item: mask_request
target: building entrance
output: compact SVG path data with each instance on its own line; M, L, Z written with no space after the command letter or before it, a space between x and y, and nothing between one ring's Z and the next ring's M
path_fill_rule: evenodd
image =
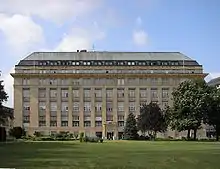
M107 139L112 140L113 140L114 132L107 132Z

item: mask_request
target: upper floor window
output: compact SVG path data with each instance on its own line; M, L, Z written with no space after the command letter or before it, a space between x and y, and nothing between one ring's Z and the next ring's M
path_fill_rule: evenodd
M22 85L30 85L30 79L28 78L24 78L22 83L24 84Z
M25 98L29 98L30 96L30 92L29 88L24 88L23 91L23 97Z

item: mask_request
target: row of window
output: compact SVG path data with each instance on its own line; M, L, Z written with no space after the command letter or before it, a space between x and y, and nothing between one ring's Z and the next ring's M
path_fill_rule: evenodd
M105 70L90 69L74 70L69 69L63 70L56 69L52 70L47 69L43 70L37 70L23 69L18 69L17 68L16 73L20 73L37 74L191 74L198 73L198 74L202 73L202 70L200 69L144 69L146 70L138 69L133 70L131 69L117 69L111 70L113 69Z
M61 127L68 127L68 121L61 121ZM79 127L79 121L72 121L72 127ZM84 121L84 127L91 127L91 121ZM102 127L102 121L95 121L95 127ZM46 125L46 121L39 121L39 127L45 127ZM57 121L50 121L50 126L53 127L57 127ZM123 127L125 123L124 121L118 121L118 127Z
M151 88L150 91L149 91L152 98L158 98L159 94L160 94L158 88ZM139 97L142 98L146 98L148 93L148 90L150 89L144 88L140 88L139 91ZM91 98L92 96L92 90L90 89L84 89L83 92L83 97L86 98ZM161 93L161 97L164 98L168 98L169 96L169 88L162 88ZM132 88L128 89L128 97L131 98L135 98L136 96L136 90L135 88ZM46 98L46 88L39 88L38 97L41 98ZM50 98L57 98L58 96L58 90L54 88L51 88L50 91ZM118 98L122 98L125 97L125 91L123 88L119 88L118 90L117 88L117 96ZM69 90L67 89L61 89L61 98L68 98L69 96ZM95 89L94 92L94 97L97 98L101 98L102 96L102 89ZM30 92L29 88L24 88L23 91L23 98L29 98L30 96ZM72 92L73 98L79 98L80 96L80 90L78 89L73 89ZM106 89L106 94L105 94L107 98L112 98L113 96L113 89Z
M164 85L168 85L172 84L176 85L185 80L186 79L180 79L174 78L176 79L166 78L134 78L122 79L110 78L112 79L104 78L83 78L79 79L39 79L39 85L62 85L66 86L71 85L75 86L84 85L99 85L103 84L108 85L120 85L144 84L149 83L153 85L157 85L161 84ZM24 78L23 81L23 85L30 85L30 79L26 78Z

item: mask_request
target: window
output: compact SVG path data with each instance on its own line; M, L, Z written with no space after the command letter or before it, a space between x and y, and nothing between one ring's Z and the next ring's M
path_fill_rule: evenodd
M123 113L124 109L124 102L118 102L118 111L122 111Z
M118 85L124 85L124 79L118 79Z
M90 89L84 89L84 93L83 93L85 98L90 98L91 97L90 93Z
M73 105L73 112L79 112L79 102L74 102Z
M95 127L101 127L102 125L102 121L95 121Z
M113 115L107 115L106 117L106 121L113 121Z
M46 121L39 121L39 127L43 127L46 126Z
M64 98L68 98L68 89L61 89L61 97Z
M151 98L158 98L158 92L157 88L152 88L151 91Z
M26 89L27 88L23 89L23 98L29 98L30 96L30 90L28 88Z
M84 121L84 127L91 127L91 121Z
M57 89L50 89L50 97L52 98L56 98L57 96Z
M102 90L100 89L95 89L95 97L98 98L102 97Z
M146 98L147 96L147 89L146 88L142 88L141 90L140 88L140 97L142 98Z
M61 121L61 126L63 127L67 127L68 125L68 121Z
M76 86L80 84L79 79L73 79L72 84Z
M169 89L167 88L163 88L162 91L162 98L169 98Z
M95 111L98 112L100 112L102 109L102 102L97 102L95 107Z
M50 85L57 85L57 79L50 79L49 82Z
M120 98L124 97L124 89L118 89L117 93L117 97Z
M127 82L129 83L127 84L135 84L136 80L135 78L128 78Z
M118 127L124 127L124 121L118 121Z
M46 96L46 89L44 88L39 88L39 89L38 92L39 90L38 96L39 94L39 98L45 98Z
M73 121L72 124L73 127L78 127L79 125L79 121Z
M129 96L130 98L134 98L135 96L135 89L129 89Z
M108 98L112 98L113 96L113 89L107 89L106 92L106 97Z
M123 115L119 115L118 117L118 121L124 121L124 116Z
M162 107L165 108L168 106L168 101L162 101Z
M74 98L78 98L79 96L79 90L77 89L73 89L73 96Z
M23 110L26 111L30 111L30 102L24 102L23 105Z
M65 111L63 112L68 111L68 102L61 102L61 111Z
M57 125L57 121L50 121L50 126L52 127L56 127Z
M57 102L50 102L50 111L57 111Z
M46 108L46 102L41 102L40 100L39 105L39 110L44 110L45 112Z
M47 80L45 79L39 79L39 84L42 85L46 85L47 84Z
M106 105L106 111L108 112L112 112L113 108L113 103L111 102L107 102Z
M129 112L131 112L135 111L135 102L129 102Z
M22 85L30 85L30 79L26 78L24 78L22 83L24 84Z
M74 120L72 121L79 121L79 116L77 116L73 115L72 119Z
M91 112L91 102L84 102L84 111L87 112Z

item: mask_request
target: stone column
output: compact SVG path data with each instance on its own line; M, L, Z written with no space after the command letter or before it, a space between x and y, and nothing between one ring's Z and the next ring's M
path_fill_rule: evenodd
M115 125L114 128L114 138L117 139L118 139L118 120L117 105L117 88L113 88L113 124Z
M72 86L69 86L69 87L68 91L69 89L68 94L68 127L71 128L72 128L72 119L73 107L73 103L72 105L73 101L72 103L73 97L72 90Z
M125 114L124 116L125 122L127 118L129 113L129 104L128 91L128 87L125 87L124 92L124 108Z
M30 127L33 128L37 128L38 126L38 90L37 86L34 86L30 88ZM33 130L32 132L34 132Z
M102 134L103 138L106 138L107 134L106 127L106 89L104 86L102 89L102 128L103 126Z
M136 99L135 104L136 114L136 118L139 114L140 116L140 89L137 87L135 90L135 101Z
M50 126L50 88L46 88L46 127L49 128Z
M61 126L61 89L59 86L57 89L57 123L58 131Z
M23 91L22 86L14 86L14 116L15 118L14 123L14 127L21 126L19 127L23 127Z
M79 123L80 131L81 132L85 132L84 129L84 100L83 89L82 86L79 90L79 116L80 122L79 120L80 125Z
M91 123L91 128L95 128L95 92L94 94L95 90L93 86L91 89L91 115L90 119Z

